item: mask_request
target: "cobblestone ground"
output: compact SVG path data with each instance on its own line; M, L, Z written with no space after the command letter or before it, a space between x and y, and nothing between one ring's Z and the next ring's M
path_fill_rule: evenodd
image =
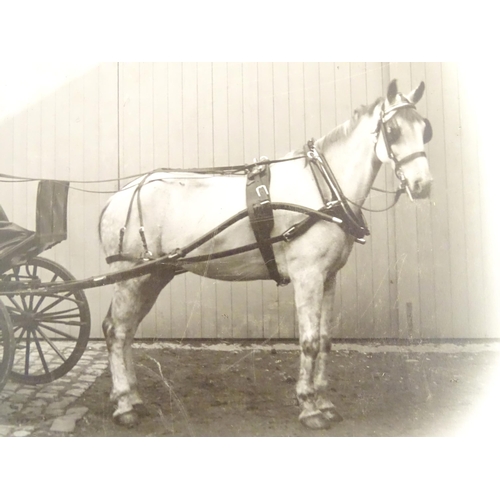
M73 405L78 399L103 372L108 367L106 348L104 342L90 342L86 350L77 364L73 369L62 377L51 383L32 386L15 383L9 381L0 393L0 437L11 436L20 437L29 436L38 431L58 433L68 433L72 431L77 420L85 414L87 409L83 407L77 407Z

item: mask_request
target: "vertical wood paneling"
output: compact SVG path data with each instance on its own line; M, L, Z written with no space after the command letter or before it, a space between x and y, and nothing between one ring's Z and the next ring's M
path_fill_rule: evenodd
M275 145L274 136L274 119L273 96L273 70L272 63L258 63L258 107L259 141L258 158L263 155L269 157L274 154ZM278 299L278 290L274 281L268 280L262 282L263 320L263 333L265 338L279 338Z
M299 144L290 145L290 124L289 87L289 76L287 63L273 63L274 100L273 104L274 110L274 157L278 158L289 152L293 148L299 149ZM292 286L278 288L278 308L277 315L279 323L279 338L293 338L295 335L295 313L293 291Z
M119 174L118 164L119 160L119 132L118 127L119 123L118 70L118 63L105 63L98 66L98 89L96 106L98 113L98 155L96 167L88 178L95 179L116 179ZM98 289L85 292L91 301L92 329L94 336L102 336L101 329L101 323L107 312L112 297L112 287L103 287ZM109 268L105 262L104 255L98 242L97 231L97 222L101 211L104 207L110 195L106 193L92 195L92 204L98 213L96 218L92 217L89 221L91 228L89 233L95 235L93 250L99 249L99 257L97 261L92 262L92 270L86 270L84 277L107 272ZM88 185L91 189L102 191L112 191L118 189L118 181ZM87 142L92 140L88 137Z
M393 246L389 238L389 222L388 212L368 213L364 212L371 232L366 245L366 249L360 248L358 253L369 256L372 272L371 281L371 296L368 303L360 314L366 317L371 313L373 317L372 330L365 331L362 336L366 337L373 336L377 338L386 338L392 335L393 328L390 317L394 315L392 306L390 284L393 276L389 249ZM386 88L383 78L383 66L379 63L366 63L366 70L367 104L371 104L378 98L384 95ZM393 195L372 191L365 205L367 208L379 210L390 205L393 199ZM386 178L393 175L390 167L382 165L374 184L378 189L393 190Z
M226 63L213 63L213 85L212 89L213 101L213 137L214 165L219 166L228 165L229 160L228 127L228 97L227 93L228 79L228 71ZM233 330L233 317L231 305L231 284L224 282L216 282L215 287L215 291L217 303L217 326L216 337L231 338Z
M169 161L169 108L168 75L169 70L168 65L161 63L153 63L152 72L153 100L152 104L153 136L153 164L155 169L164 168L168 167ZM156 321L156 327L154 331L153 337L171 338L173 336L171 319L172 301L172 286L168 285L161 293L149 316L154 316Z
M357 316L356 301L356 283L357 277L356 260L352 254L345 267L339 273L337 283L337 301L340 308L340 336L343 338L350 338L356 335ZM352 101L350 79L350 63L337 63L335 65L335 78L336 124L339 125L352 117Z
M183 113L182 119L183 133L183 168L194 168L198 167L198 136L197 132L198 112L198 94L197 90L198 86L197 67L196 63L183 63L182 109ZM201 293L200 277L193 274L185 274L186 290L186 308L187 320L185 332L186 337L195 338L201 338L201 309L200 305Z
M242 63L228 63L227 68L227 72L228 84L227 88L228 116L228 161L230 165L236 165L245 163L244 152L244 135L243 112L243 72ZM233 320L232 333L232 338L246 338L248 335L248 324L247 319L248 315L247 304L248 287L246 282L242 281L240 282L235 282L231 284L231 307Z
M373 267L379 263L374 264L371 259L371 246L372 242L370 237L368 245L364 246L355 245L356 247L350 259L355 259L357 273L355 305L357 312L355 315L355 328L354 335L358 338L371 337L373 334L374 323L373 294ZM351 79L351 107L353 111L361 105L367 105L367 75L365 63L351 63L350 67ZM369 227L371 227L371 217L370 213L364 213Z
M168 160L167 167L174 168L183 168L183 101L182 97L183 81L183 67L182 63L173 63L169 65L168 76ZM172 336L178 338L184 338L187 320L186 301L186 280L185 275L181 275L173 280L169 285L171 293L171 299L170 310L171 316Z
M346 267L340 272L335 309L340 329L334 335L347 338L415 337L430 338L499 336L488 325L485 292L487 284L483 245L487 240L480 223L485 218L481 195L481 157L475 110L464 89L456 65L449 63L168 63L106 63L61 86L11 117L0 120L0 172L36 177L87 180L125 176L164 167L191 167L248 163L261 155L278 158L292 149L301 148L309 137L320 137L350 117L355 107L371 103L385 92L390 78L397 78L401 92L407 92L423 80L427 89L416 109L431 120L435 137L426 148L434 181L431 202L410 203L406 197L391 211L366 215L372 234L364 248L357 245ZM183 274L166 287L138 334L144 338L286 338L297 337L292 286L278 290L273 281L229 284ZM47 253L80 278L107 271L97 237L97 219L109 195L69 191L69 240ZM11 219L25 227L34 228L36 183L0 184L1 202ZM108 306L112 288L87 291L91 306L94 337L101 337L100 325ZM398 186L391 168L383 164L375 186L391 190ZM392 202L392 195L372 193L366 207L381 208ZM91 185L98 190L117 189L117 183Z
M252 162L254 158L259 156L259 133L258 68L257 63L249 63L243 65L243 115L244 137L244 158L247 163ZM247 320L248 338L262 338L264 334L263 293L263 282L250 282L247 288L247 305L248 309Z
M419 294L419 299L418 304L420 315L420 324L419 331L421 337L425 338L436 329L435 304L435 294L434 273L433 266L429 264L433 262L433 243L431 217L432 207L432 201L428 202L426 201L415 204L417 216L417 259ZM421 81L426 82L426 71L425 64L419 63L413 63L411 66L411 89L417 88ZM428 116L427 98L428 90L428 86L421 100L417 105L418 112L424 117ZM431 160L428 161L432 173L434 165ZM428 153L428 146L425 147Z
M214 165L213 134L213 88L212 84L213 74L212 63L198 63L198 126L197 130L198 140L199 167L209 167ZM207 338L212 338L217 336L217 300L216 289L217 285L214 280L204 279L201 282L201 336Z
M456 65L451 65L443 62L443 86L445 90L443 97L443 105L446 118L445 137L445 147L448 195L452 209L455 213L451 218L448 213L449 223L450 257L451 274L452 306L453 312L452 331L450 336L457 337L463 329L469 330L469 313L467 292L468 286L467 280L468 276L467 269L464 223L465 212L464 199L463 172L460 143L461 136L458 85Z
M486 318L488 317L488 312L485 308L484 276L483 271L483 237L481 223L484 218L482 203L483 196L480 184L482 170L478 155L478 122L477 117L471 105L473 96L469 94L466 84L460 80L460 76L465 77L463 74L459 74L458 84L459 88L459 104L461 139L462 167L464 194L464 223L466 243L467 281L469 320L469 329L471 337L479 338L485 335L487 328Z
M135 169L136 172L146 172L154 169L154 104L153 67L152 63L139 63L139 65L134 67L137 77L138 86L134 86L137 94L132 96L132 99L136 100L139 106L138 119L138 127L135 132L138 133L139 162ZM140 330L137 335L138 338L143 338L149 336L148 332L155 331L158 329L156 312L158 307L154 306L152 311L142 321Z
M336 110L336 98L335 63L322 63L319 65L320 95L320 114L321 136L325 135L337 125ZM336 317L334 331L330 334L334 337L341 337L340 325L341 311L341 295L339 290L340 286L339 280L337 280L337 284L335 298L333 304L335 319Z
M420 319L417 252L418 240L416 207L405 195L395 210L396 223L398 284L398 296L400 336L406 338L420 338ZM391 65L391 78L397 78L399 90L407 94L411 89L411 70L410 63L396 63Z
M98 66L90 71L81 78L82 84L81 88L83 109L80 109L80 117L82 124L82 160L83 166L82 171L73 174L75 178L80 178L86 181L99 179L101 175L101 166L99 162L99 148L100 144L99 135L99 97L100 77ZM82 193L82 207L83 211L79 214L80 218L80 225L69 226L72 230L70 242L75 239L83 250L82 264L80 269L70 268L73 273L77 273L78 278L84 278L99 273L99 262L103 262L103 256L100 248L97 228L101 207L99 203L99 195L95 193ZM100 335L100 320L107 312L108 304L98 289L87 294L92 316L94 318L93 331L95 335ZM86 185L78 186L87 189L105 189L104 185ZM81 213L85 213L85 217L81 218ZM116 117L116 109L112 115ZM103 172L107 171L104 164Z
M443 87L442 72L442 65L438 63L426 63L426 73L428 117L432 124L435 138L428 144L429 158L432 165L433 185L431 219L432 229L433 267L435 282L435 307L436 327L435 336L446 338L452 336L452 323L451 270L449 257L450 253L449 228L449 215L454 213L449 203L448 197L446 159L444 144L444 135L446 125L443 106L443 95L447 90Z

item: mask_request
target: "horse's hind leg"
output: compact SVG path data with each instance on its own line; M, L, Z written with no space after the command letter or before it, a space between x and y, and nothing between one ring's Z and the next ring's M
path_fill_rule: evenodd
M325 281L320 328L320 344L319 351L316 363L316 369L314 383L316 391L316 406L330 422L339 422L343 420L328 396L328 387L327 364L328 356L331 349L331 340L330 336L334 327L334 310L333 308L336 282L336 275L334 274Z
M108 313L103 323L103 329L108 348L110 368L112 380L111 400L117 405L113 415L118 424L130 426L135 425L138 419L137 410L141 408L142 402L137 391L137 382L132 354L132 342L138 326L142 320L150 310L164 286L173 278L174 273L170 271L162 271L150 276L138 278L119 283L114 286L114 293Z

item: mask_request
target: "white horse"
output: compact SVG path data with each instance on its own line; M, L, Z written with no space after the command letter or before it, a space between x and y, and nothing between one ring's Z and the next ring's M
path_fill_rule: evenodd
M395 79L390 83L386 97L356 111L353 118L311 144L307 155L291 151L282 161L271 165L272 180L269 191L272 203L286 203L331 213L326 209L341 206L334 223L317 217L314 224L297 237L272 244L279 276L292 282L300 332L301 360L296 392L300 407L299 421L313 429L326 428L334 421L343 420L328 397L325 369L334 324L333 305L336 276L347 260L357 236L337 219L349 219L352 225L362 228L361 209L382 163L390 162L411 198L428 198L432 180L423 147L431 136L430 123L416 112L415 105L424 94L424 82L406 96L399 93ZM112 196L102 213L99 227L103 248L114 272L130 269L144 256L158 258L184 247L246 208L245 193L246 175L216 175L193 172L163 171L143 176ZM211 278L230 281L269 279L269 272L259 251L254 245L248 252L197 262L171 259L174 265L158 266L152 273L115 284L111 304L103 326L108 348L112 383L111 400L116 404L113 416L118 424L134 426L144 408L138 391L131 346L137 328L156 300L160 292L179 271L188 271ZM190 256L212 254L256 242L248 217L244 217L190 252ZM281 235L304 218L303 214L283 209L274 211L274 227L270 237ZM340 201L329 199L336 193Z

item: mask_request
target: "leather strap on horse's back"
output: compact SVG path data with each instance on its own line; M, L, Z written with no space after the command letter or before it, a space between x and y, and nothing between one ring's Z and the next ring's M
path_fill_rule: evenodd
M274 280L279 285L285 285L289 283L288 279L281 276L278 270L272 245L269 241L274 224L274 219L269 192L270 182L270 168L268 164L261 164L253 168L248 174L246 188L246 199L250 223L254 233L260 251L269 273L270 278Z

